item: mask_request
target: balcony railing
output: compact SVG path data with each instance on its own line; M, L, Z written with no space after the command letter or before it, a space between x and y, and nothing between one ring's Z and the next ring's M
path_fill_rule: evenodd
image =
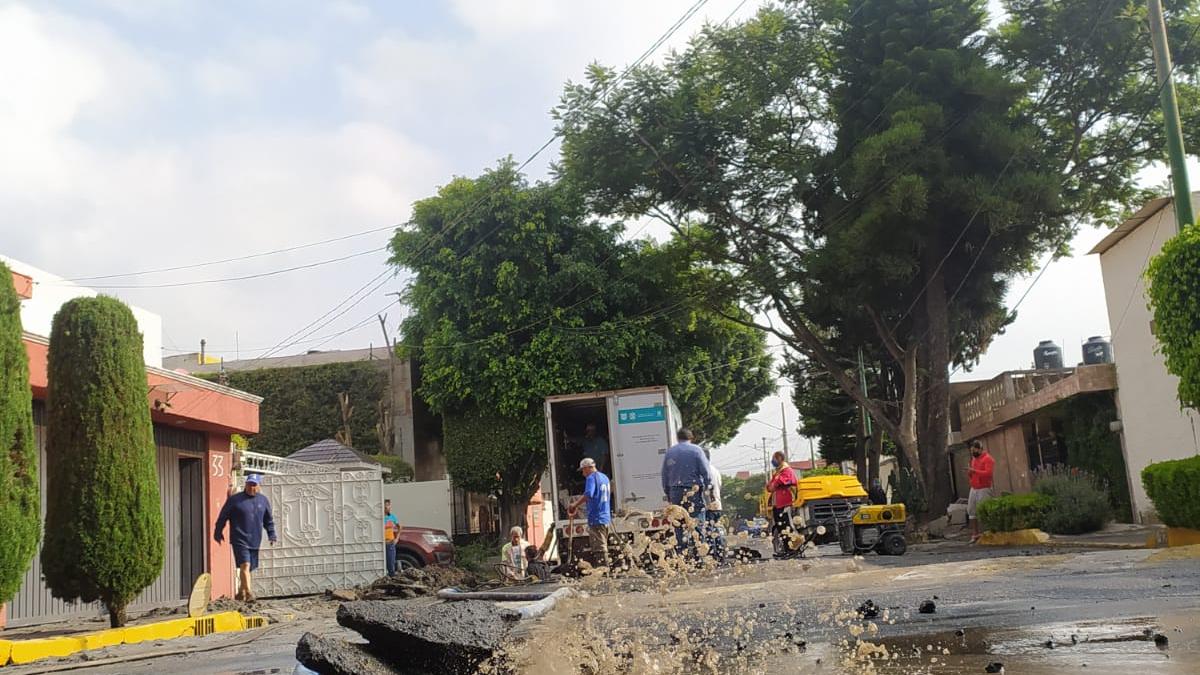
M1033 395L1050 385L1071 376L1075 373L1075 368L1012 371L1003 373L959 400L959 413L964 428L988 414L1018 400Z

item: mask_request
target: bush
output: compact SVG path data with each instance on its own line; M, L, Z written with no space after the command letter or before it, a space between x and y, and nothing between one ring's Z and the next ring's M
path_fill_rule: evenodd
M0 539L0 604L10 600L19 590L37 546L41 531L39 486L38 453L35 444L28 362L21 331L20 302L12 283L12 276L8 267L0 262L0 520L5 530Z
M1200 455L1191 458L1160 462L1148 465L1142 472L1142 482L1162 522L1167 526L1200 529Z
M1060 465L1035 471L1034 492L1053 499L1053 507L1043 516L1042 529L1054 534L1081 534L1101 530L1112 519L1112 510L1107 491L1102 480L1085 471Z
M842 475L842 468L838 465L834 464L823 467L803 471L803 477L810 477L830 475Z
M45 581L56 599L105 602L112 627L124 626L126 606L164 571L164 525L143 352L143 341L132 311L117 299L102 296L74 299L64 304L53 319L49 352L46 440L47 496L45 543L40 558Z
M384 474L383 483L400 483L412 481L414 477L414 470L412 466L403 459L394 455L377 454L368 456L370 459L379 463L385 468L390 470L390 474Z
M474 573L485 576L494 575L495 571L489 563L498 560L502 542L489 538L483 538L461 545L456 545L455 554L455 561L458 566Z
M989 531L1005 532L1042 527L1043 520L1046 514L1053 506L1053 500L1048 496L1036 493L1010 495L988 499L980 503L977 508L977 515L984 528Z
M1200 407L1200 335L1200 304L1196 300L1200 295L1200 225L1190 225L1164 244L1159 254L1151 261L1146 274L1149 282L1147 290L1154 316L1154 332L1161 349L1167 371L1179 378L1177 394L1183 407Z

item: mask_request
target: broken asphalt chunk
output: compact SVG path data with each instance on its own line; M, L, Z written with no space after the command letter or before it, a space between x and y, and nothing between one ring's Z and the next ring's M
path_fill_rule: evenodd
M393 675L401 672L367 650L367 645L353 644L340 640L323 638L311 633L304 633L296 648L296 659L308 669L327 675Z
M406 667L444 673L474 673L479 666L498 652L506 643L519 614L484 601L467 600L447 603L417 606L409 604L384 601L361 601L346 603L339 608L337 618L339 624L359 633L381 653L403 655Z
M918 611L922 614L931 614L936 613L936 604L931 600L924 600L920 605Z
M996 673L1002 674L1005 672L1004 665L1000 662L993 662L988 664L985 668L985 673L998 674Z
M868 599L857 608L857 613L860 618L867 619L873 619L878 617L879 612L878 608L872 600Z

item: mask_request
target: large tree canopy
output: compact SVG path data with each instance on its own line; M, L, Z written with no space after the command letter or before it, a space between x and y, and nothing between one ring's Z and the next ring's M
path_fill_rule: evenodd
M475 491L498 494L505 505L515 510L527 500L546 465L542 400L549 395L660 384L669 385L686 421L707 441L718 444L731 438L745 418L774 387L763 334L702 308L697 289L707 286L690 247L621 241L619 228L587 221L582 203L564 183L530 185L507 163L477 179L455 179L434 197L416 203L412 225L398 232L392 242L393 263L416 273L406 294L413 313L402 325L404 348L421 363L420 395L445 419L448 468L457 484ZM746 319L734 305L727 305L724 311Z
M817 0L773 5L739 26L708 28L662 66L644 67L618 83L612 70L594 66L585 83L568 87L558 114L564 136L562 175L584 190L590 207L602 214L658 216L674 227L729 279L728 291L787 344L833 378L839 388L868 410L927 482L932 510L941 510L949 496L945 475L950 365L971 362L1011 317L1002 303L1010 281L1047 253L1062 253L1080 218L1114 214L1134 195L1133 175L1159 152L1153 68L1143 9L1124 2L1009 0L1004 21L990 28L982 0ZM857 348L886 357L899 373L898 400L887 401L863 391L841 357ZM1194 0L1170 3L1173 30L1182 44L1196 19ZM1176 52L1182 62L1197 50L1186 42ZM597 89L611 89L601 104L592 104Z

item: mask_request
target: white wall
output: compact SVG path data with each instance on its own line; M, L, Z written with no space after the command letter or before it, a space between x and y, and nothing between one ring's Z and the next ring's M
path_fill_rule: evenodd
M383 488L383 497L392 501L392 512L404 527L424 527L442 530L449 534L453 534L452 493L449 479L406 483L384 483Z
M1181 411L1177 396L1178 379L1167 372L1162 356L1157 353L1157 341L1151 333L1152 317L1145 292L1144 271L1148 262L1175 233L1174 210L1168 205L1101 255L1100 259L1118 379L1117 401L1123 428L1123 443L1134 509L1140 521L1153 515L1153 507L1141 483L1141 469L1154 462L1189 457L1200 453L1197 437L1200 432L1200 416L1193 410Z
M1 259L15 272L31 277L34 282L32 298L22 301L21 316L24 330L45 337L49 337L53 317L65 302L78 297L93 297L100 294L95 290L69 282L63 278L0 254ZM143 336L145 364L161 368L162 360L162 317L141 308L130 306Z

